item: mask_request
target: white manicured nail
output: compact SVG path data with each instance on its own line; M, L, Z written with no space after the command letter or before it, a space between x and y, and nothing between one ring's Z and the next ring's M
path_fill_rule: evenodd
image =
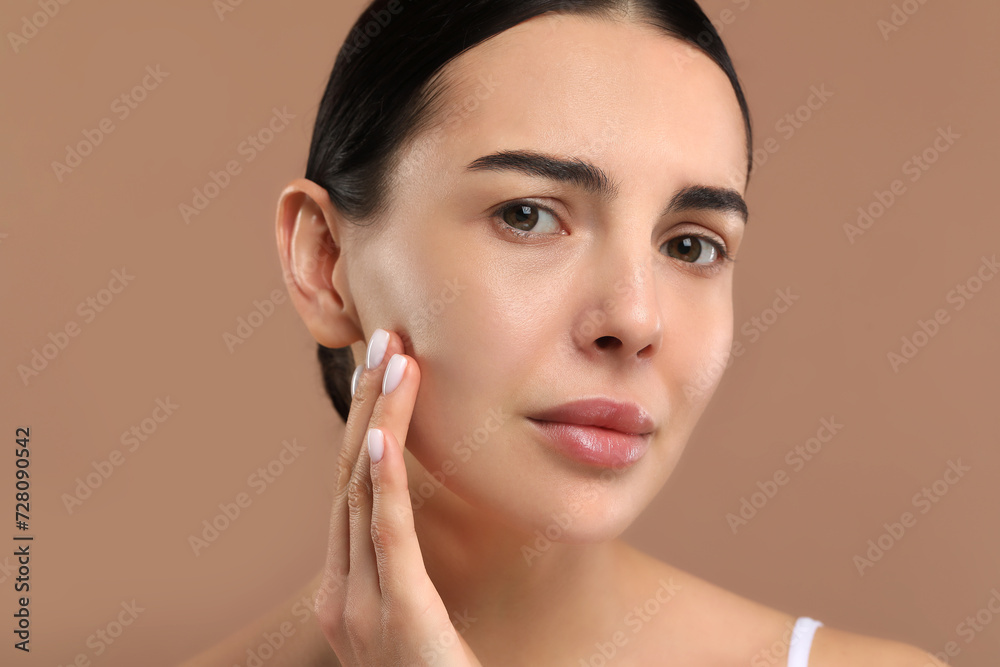
M407 362L407 358L399 354L394 354L390 360L384 375L382 388L383 394L389 394L398 386L402 378Z
M369 370L373 369L380 365L384 357L389 340L389 333L382 329L376 329L373 333L370 339L367 350L366 359L366 365Z
M373 428L368 430L367 439L367 444L371 462L376 463L380 461L384 452L384 436L380 429Z

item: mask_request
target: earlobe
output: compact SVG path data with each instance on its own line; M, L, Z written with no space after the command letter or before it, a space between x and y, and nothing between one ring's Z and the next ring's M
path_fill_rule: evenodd
M334 348L347 346L363 337L353 315L353 304L348 293L343 293L335 287L332 276L338 261L344 260L337 239L339 232L337 215L324 188L307 179L296 179L285 188L279 198L276 220L276 237L284 282L294 305L313 337L324 346Z

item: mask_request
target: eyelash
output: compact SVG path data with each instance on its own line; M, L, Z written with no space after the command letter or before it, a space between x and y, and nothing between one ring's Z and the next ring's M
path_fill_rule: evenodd
M705 241L714 246L717 251L719 261L708 265L686 262L681 262L701 273L710 275L720 270L728 263L733 263L737 260L729 255L728 250L724 244L709 236L697 233L688 233L666 240L663 245L677 238L683 238L690 237ZM525 205L533 207L548 213L558 220L559 216L550 208L530 201L514 201L502 205L493 211L491 218L504 230L518 238L529 239L541 236L551 236L547 234L540 234L517 229L512 227L503 220L503 214L512 209Z

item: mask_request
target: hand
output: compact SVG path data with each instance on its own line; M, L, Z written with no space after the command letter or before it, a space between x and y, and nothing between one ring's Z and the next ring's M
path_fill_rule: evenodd
M334 497L328 553L320 589L329 594L317 599L316 612L319 625L342 665L352 667L438 665L446 667L482 667L452 623L447 610L426 571L415 531L402 448L404 446L421 376L414 359L404 354L399 335L379 329L374 332L356 385L337 468L338 479ZM372 370L367 367L370 362L378 362ZM368 429L377 429L370 438Z

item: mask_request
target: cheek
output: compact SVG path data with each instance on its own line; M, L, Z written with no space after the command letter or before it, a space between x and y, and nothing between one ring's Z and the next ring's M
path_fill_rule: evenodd
M448 383L448 391L464 401L509 403L517 381L544 364L547 344L551 348L554 322L558 321L557 307L561 296L571 287L557 273L539 270L537 258L532 262L511 252L502 255L503 246L486 234L477 232L464 235L442 251L442 244L426 249L426 255L436 254L438 260L420 276L410 275L406 281L413 284L409 291L421 294L421 302L408 304L403 320L414 342L414 348L440 383Z
M388 238L370 260L380 269L363 275L366 310L361 313L365 326L390 328L401 336L408 352L420 366L421 382L406 445L428 470L442 470L449 459L458 463L454 448L467 435L477 432L488 419L509 406L509 398L517 389L505 383L515 368L533 362L524 358L525 343L519 329L529 323L538 321L537 306L519 289L512 288L503 271L485 271L487 256L468 239L454 239L456 243L444 243L440 234L428 241L425 235L411 235L392 244Z
M465 288L458 300L440 313L414 328L413 338L422 377L410 428L407 445L421 464L439 483L457 490L488 469L507 469L519 458L517 453L523 443L502 440L513 413L510 408L520 386L516 378L522 375L525 362L516 332L512 332L504 315L504 302L478 284L463 284Z
M720 297L714 305L701 308L681 326L677 326L671 339L676 341L672 349L663 350L671 358L663 363L671 364L671 371L667 374L672 405L683 405L695 414L700 414L711 398L731 360L730 354L733 338L733 315L731 299Z

